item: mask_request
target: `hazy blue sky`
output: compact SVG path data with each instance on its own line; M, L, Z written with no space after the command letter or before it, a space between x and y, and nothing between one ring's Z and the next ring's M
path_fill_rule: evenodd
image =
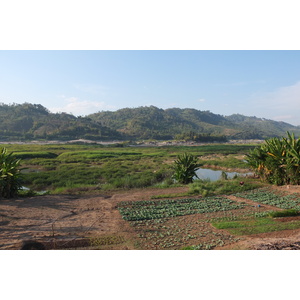
M238 113L249 116L254 116L283 121L300 126L300 51L206 51L202 50L196 51L107 51L9 51L1 50L0 55L0 103L22 103L27 102L41 104L54 112L65 112L77 115L84 115L104 110L115 110L126 107L148 106L152 105L162 108L180 107L206 110L223 115Z

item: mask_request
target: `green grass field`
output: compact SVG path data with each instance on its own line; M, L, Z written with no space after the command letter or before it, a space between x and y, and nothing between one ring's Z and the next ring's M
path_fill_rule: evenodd
M295 229L300 229L300 221L295 221L291 222L281 223L274 219L270 218L262 218L260 219L254 219L235 221L227 222L223 222L213 223L212 225L218 229L226 229L230 234L237 235L248 235L269 232L286 230Z
M10 144L1 146L13 152L15 156L22 159L22 166L27 168L24 172L24 186L37 191L47 190L53 193L71 192L81 190L89 191L91 187L103 190L142 188L154 186L161 186L166 187L172 185L172 164L177 155L186 152L197 156L203 165L208 164L218 167L239 168L247 168L242 158L254 145L227 145L221 144L198 146L193 147L185 146L147 147L128 146L124 143L116 146L106 146L93 144L39 145L14 145Z

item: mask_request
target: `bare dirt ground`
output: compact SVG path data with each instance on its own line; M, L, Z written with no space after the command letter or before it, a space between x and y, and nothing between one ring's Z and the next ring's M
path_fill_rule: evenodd
M41 241L48 249L71 249L78 248L93 249L92 244L98 249L135 249L135 234L133 228L125 221L121 217L117 209L117 203L121 201L149 200L151 196L168 193L178 193L188 191L185 187L164 189L144 189L127 191L110 195L84 196L55 195L13 199L0 201L0 249L20 249L24 241L29 240ZM247 236L237 243L215 248L216 249L300 249L300 229ZM274 187L274 189L288 191L289 193L300 192L300 187L296 186L291 187ZM234 201L246 201L241 199L231 196ZM277 209L273 207L264 207L268 209ZM248 200L249 204L255 204Z
M130 191L121 193L117 193L111 196L104 195L90 196L48 195L44 196L6 200L0 200L0 249L20 249L23 241L30 240L40 241L49 249L70 248L83 246L87 245L90 237L94 237L96 245L106 244L105 249L111 249L109 239L114 246L113 249L135 249L131 241L132 230L128 223L122 219L117 209L117 203L121 201L129 201L150 199L151 195L158 195L167 192L161 189L144 189L146 190ZM169 193L178 193L186 190L186 188L173 188L166 191ZM116 236L119 241L116 246Z

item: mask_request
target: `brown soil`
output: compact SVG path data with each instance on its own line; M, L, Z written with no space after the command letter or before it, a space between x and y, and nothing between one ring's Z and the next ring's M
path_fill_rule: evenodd
M273 232L266 233L254 235L244 237L242 241L223 247L218 247L214 249L219 250L221 249L224 250L274 250L277 246L278 250L285 250L285 248L293 247L290 245L300 242L300 229L295 230L288 230Z
M162 189L144 189L136 191L128 191L108 196L103 195L93 196L48 195L44 196L6 200L0 200L0 249L20 249L24 241L31 240L42 242L48 249L59 248L83 247L87 245L90 240L94 241L96 246L103 245L103 249L134 249L132 238L133 231L127 222L122 219L117 209L117 203L121 201L149 200L152 195L157 195L165 193L177 193L186 191L186 188L173 188L166 191ZM116 238L125 243L115 243Z
M66 249L70 248L99 249L136 249L136 233L129 223L122 219L117 209L117 202L125 201L150 200L151 196L169 193L172 194L186 192L186 187L164 189L145 189L126 191L111 195L83 196L57 195L13 199L0 201L0 249L20 249L24 241L31 240L41 242L48 249ZM287 230L248 236L244 236L239 242L233 242L226 246L214 248L217 249L299 249L300 237L300 229L295 230ZM275 190L291 193L300 192L300 186L274 187ZM245 202L255 207L257 203L232 196L230 198L236 201ZM300 220L299 216L279 219L283 222L288 220ZM277 209L270 206L262 206L258 210ZM196 218L191 215L187 218Z

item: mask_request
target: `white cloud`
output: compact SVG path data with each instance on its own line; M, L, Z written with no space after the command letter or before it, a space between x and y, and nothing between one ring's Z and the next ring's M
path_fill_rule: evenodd
M197 102L205 102L206 100L202 98L200 99L198 99Z
M77 116L81 115L82 116L97 112L103 110L112 110L116 109L116 107L109 105L102 101L102 102L93 101L85 100L81 100L75 97L69 97L71 98L66 98L64 99L64 103L62 106L49 108L51 112L62 112L71 113Z

